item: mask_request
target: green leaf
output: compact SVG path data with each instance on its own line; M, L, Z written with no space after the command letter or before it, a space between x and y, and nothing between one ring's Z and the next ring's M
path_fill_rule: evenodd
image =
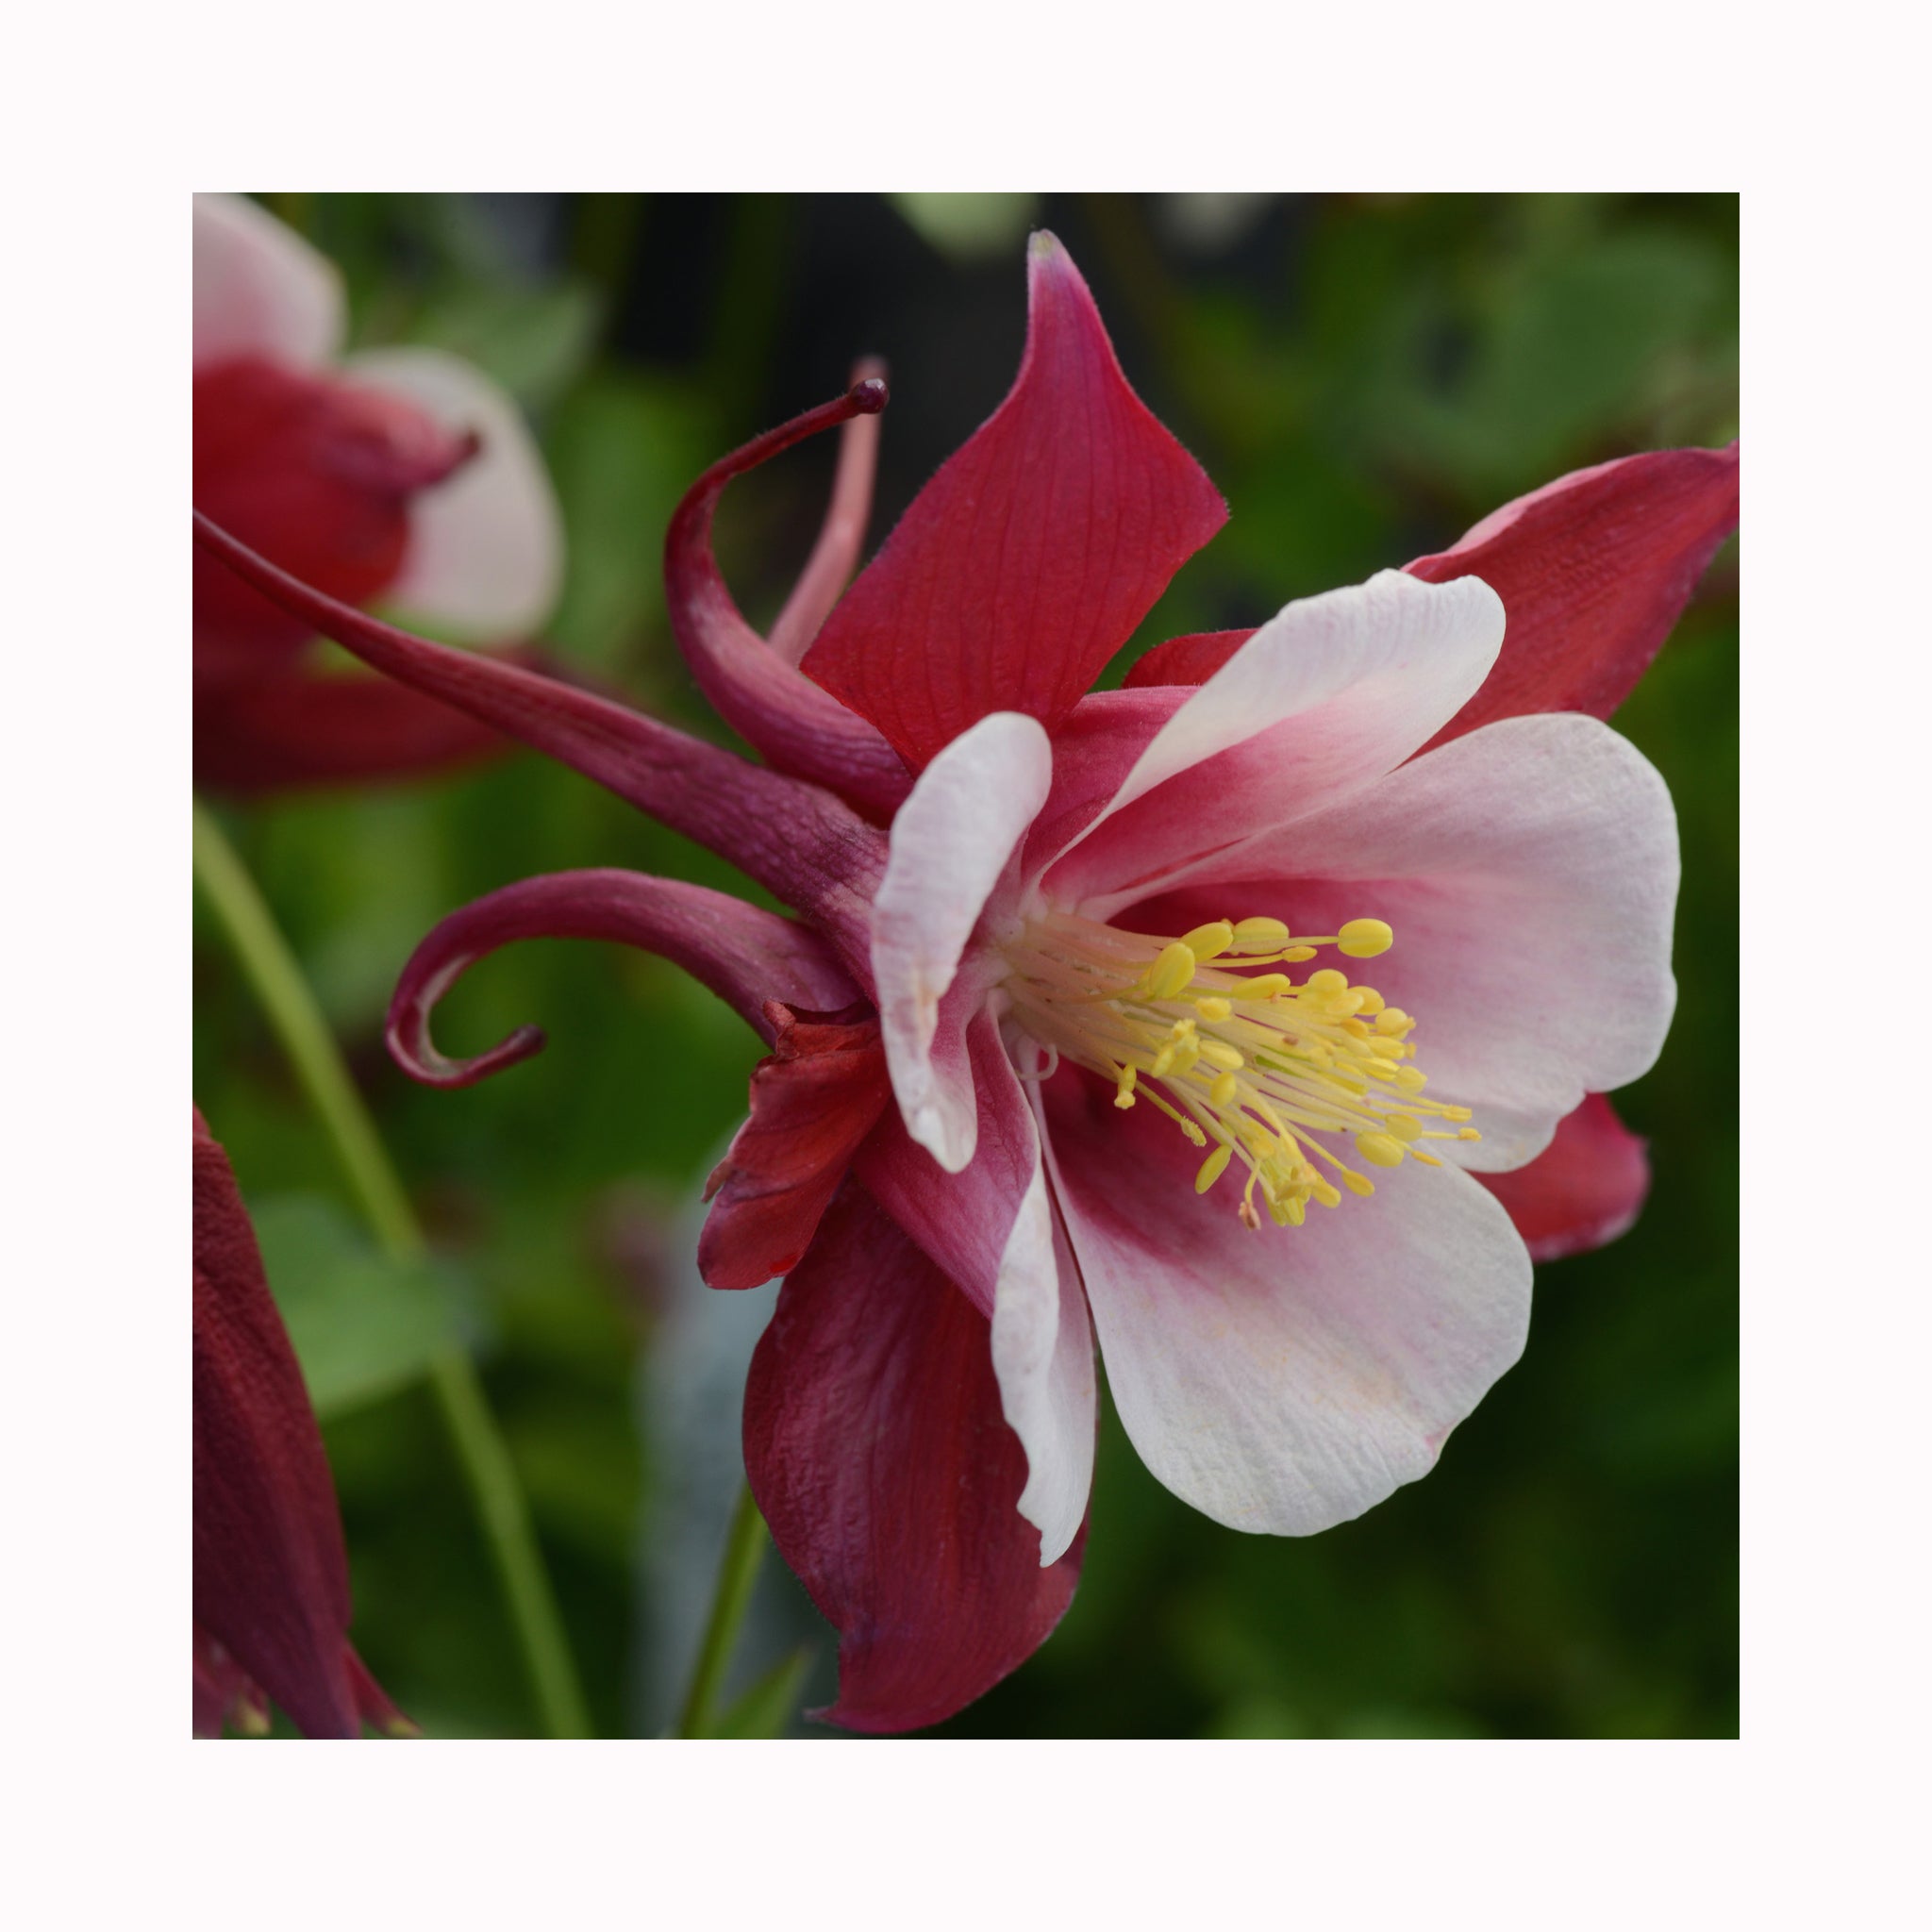
M444 1262L399 1263L381 1254L330 1201L303 1194L265 1198L250 1207L271 1289L286 1323L317 1414L326 1419L376 1401L423 1376L437 1353L460 1339L463 1300L458 1272Z
M740 1697L712 1727L712 1735L722 1738L768 1739L780 1737L796 1712L813 1657L808 1646L780 1660Z

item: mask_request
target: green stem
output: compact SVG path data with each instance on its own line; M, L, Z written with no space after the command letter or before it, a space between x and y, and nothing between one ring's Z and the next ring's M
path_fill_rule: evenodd
M741 1491L730 1524L709 1614L675 1734L686 1739L711 1735L724 1676L769 1541L766 1528L747 1484Z
M254 881L212 814L197 799L193 808L193 863L196 879L230 942L341 1161L350 1187L384 1251L396 1261L414 1262L427 1254L425 1236L303 973ZM434 1357L428 1375L486 1534L545 1728L555 1738L589 1736L588 1717L515 1470L467 1350L453 1344Z

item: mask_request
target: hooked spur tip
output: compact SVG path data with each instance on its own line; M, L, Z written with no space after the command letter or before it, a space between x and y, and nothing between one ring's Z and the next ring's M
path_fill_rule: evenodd
M878 414L886 408L890 398L889 389L882 374L865 375L853 383L848 391L848 398L861 414Z

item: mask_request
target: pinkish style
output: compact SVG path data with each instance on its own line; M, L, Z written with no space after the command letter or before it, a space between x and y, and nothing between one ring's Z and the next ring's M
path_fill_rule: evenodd
M225 1725L265 1732L272 1700L309 1737L358 1737L364 1721L395 1733L411 1730L372 1678L346 1638L351 1613L347 1568L335 1493L319 1430L290 1341L266 1284L259 1251L225 1151L193 1113L193 1725L196 1736L219 1737Z
M1575 474L1493 514L1450 552L1290 607L1258 629L1161 645L1123 691L1087 689L1226 510L1199 467L1132 394L1074 263L1044 235L1031 247L1029 341L1012 394L930 483L850 591L869 444L853 443L822 549L769 642L745 625L711 561L709 520L726 480L824 425L869 434L885 392L875 378L750 445L699 479L670 530L666 587L680 644L712 704L766 760L758 768L599 698L371 623L270 568L203 518L197 537L252 585L385 672L551 754L728 858L795 910L788 920L691 886L602 871L513 884L445 921L406 967L391 1013L391 1049L419 1079L458 1087L537 1050L533 1028L468 1062L439 1056L427 1033L434 1002L472 962L515 937L563 934L621 940L673 958L727 1000L774 1049L752 1082L752 1113L716 1175L701 1263L721 1288L786 1277L746 1391L747 1471L776 1543L841 1636L838 1722L872 1731L932 1724L986 1690L1044 1640L1074 1592L1093 1460L1096 1339L1124 1428L1159 1479L1216 1520L1244 1530L1304 1535L1356 1516L1419 1474L1524 1344L1533 1258L1609 1239L1636 1214L1648 1171L1600 1095L1649 1067L1670 1024L1677 831L1662 780L1601 720L1639 678L1737 514L1737 450L1660 452Z
M394 347L337 360L344 331L344 294L333 265L258 206L237 197L196 196L193 219L194 491L196 505L266 557L350 605L381 600L467 643L519 645L550 615L561 579L561 523L542 463L512 401L470 363L430 347ZM324 673L313 663L315 632L197 553L193 583L196 780L229 791L380 778L445 768L505 749L505 740L466 716L390 680Z

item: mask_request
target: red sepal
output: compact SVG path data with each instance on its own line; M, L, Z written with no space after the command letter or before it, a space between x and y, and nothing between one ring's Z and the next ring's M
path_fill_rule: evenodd
M750 1289L789 1272L801 1259L857 1149L885 1108L891 1093L877 1019L863 1004L840 1014L796 1013L774 999L763 1009L775 1033L773 1054L758 1064L750 1082L750 1114L708 1182L704 1198L715 1201L699 1239L698 1264L704 1280L714 1289Z
M1057 240L1041 233L1029 250L1030 309L1026 347L1015 387L997 411L926 485L870 566L828 618L803 661L808 674L878 728L915 770L982 716L1003 709L1031 713L1050 728L1066 714L1136 627L1178 569L1224 522L1227 508L1197 464L1128 388L1086 285Z
M1447 552L1416 559L1405 567L1409 574L1437 584L1474 575L1498 591L1507 625L1499 658L1479 691L1430 743L1440 743L1499 718L1566 710L1607 719L1629 694L1671 631L1718 545L1738 526L1740 449L1735 441L1724 449L1674 449L1637 455L1570 474L1491 513Z
M753 1492L781 1553L840 1635L839 1701L821 1716L860 1731L905 1731L939 1723L991 1689L1044 1641L1072 1600L1086 1531L1055 1565L1041 1568L1039 1534L1016 1510L1026 1473L1024 1450L1003 1418L986 1319L855 1182L848 1182L826 1213L808 1255L785 1280L774 1317L754 1356L745 1396L745 1457Z
M1135 689L1168 686L1197 686L1205 683L1255 634L1252 628L1183 635L1156 645L1134 663L1124 680L1124 688Z
M368 1692L375 1689L346 1642L351 1612L346 1559L333 1486L317 1424L288 1337L266 1284L258 1248L225 1155L196 1110L193 1119L193 1617L197 1631L196 1722L239 1701L254 1708L264 1692L309 1737L358 1737Z
M1474 1175L1495 1194L1509 1213L1535 1261L1543 1262L1601 1247L1628 1231L1643 1207L1651 1178L1646 1141L1624 1128L1607 1096L1592 1094L1559 1123L1550 1145L1531 1162L1512 1172Z

